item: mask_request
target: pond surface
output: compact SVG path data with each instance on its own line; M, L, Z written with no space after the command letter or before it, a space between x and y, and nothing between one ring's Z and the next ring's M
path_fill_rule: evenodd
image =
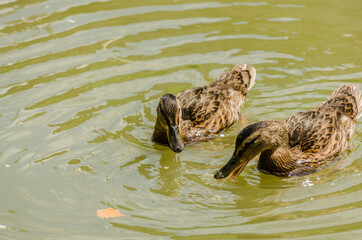
M0 239L329 239L359 239L362 234L361 185L362 121L358 122L349 150L342 154L338 162L315 174L303 177L281 178L260 173L256 168L256 162L252 162L237 179L218 181L213 178L215 171L225 164L233 152L235 137L243 126L241 122L236 123L220 137L209 142L187 147L182 153L176 154L166 147L156 145L150 140L155 120L158 100L164 93L174 93L206 84L228 69L241 62L253 65L257 70L256 83L249 93L242 111L248 123L269 119L282 120L297 112L307 110L321 103L342 84L349 83L362 88L361 47L361 14L362 4L361 0L249 1L175 1L47 0L1 0L0 8ZM96 210L110 207L119 209L123 217L103 219L97 217Z

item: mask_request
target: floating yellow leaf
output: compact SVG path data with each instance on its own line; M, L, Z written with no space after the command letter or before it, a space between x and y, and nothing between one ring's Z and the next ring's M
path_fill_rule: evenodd
M103 209L97 210L97 216L101 218L111 218L124 216L126 215L121 214L119 210L118 209L108 208L107 209Z

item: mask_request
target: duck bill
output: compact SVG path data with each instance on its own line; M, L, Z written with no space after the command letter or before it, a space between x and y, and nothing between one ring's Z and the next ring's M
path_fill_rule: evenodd
M248 161L242 160L236 156L234 154L227 164L222 168L216 172L217 173L213 176L217 179L221 179L231 176L229 177L233 179L239 176L244 169L248 163Z
M175 152L178 153L182 151L184 147L184 144L181 139L179 131L177 126L169 126L168 131L168 140L170 148Z

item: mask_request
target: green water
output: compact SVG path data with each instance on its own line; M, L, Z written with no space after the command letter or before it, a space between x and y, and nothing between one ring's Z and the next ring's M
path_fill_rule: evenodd
M159 97L168 92L174 93L209 82L229 68L241 62L253 65L257 70L257 78L242 110L248 123L269 119L282 120L299 111L307 110L321 103L342 84L349 83L362 88L361 47L361 16L362 2L358 0L252 1L164 1L22 0L1 0L0 8L0 239L309 239L360 239L362 232L362 186L361 182L362 122L358 122L349 150L342 154L339 162L313 175L297 178L280 178L263 174L257 171L255 162L249 164L241 176L234 180L216 181L212 175L231 157L235 137L242 128L241 122L237 122L221 137L206 143L186 147L182 153L176 154L166 147L153 144L150 139L153 129ZM101 219L96 216L96 210L110 207L118 208L125 217Z

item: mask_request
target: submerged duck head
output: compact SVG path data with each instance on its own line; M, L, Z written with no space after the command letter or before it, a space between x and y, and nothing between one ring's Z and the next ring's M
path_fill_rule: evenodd
M251 124L244 128L238 135L236 139L235 149L233 154L231 158L225 166L216 172L214 176L216 179L220 179L228 177L235 178L242 172L250 160L260 153L267 150L274 150L279 147L285 145L288 138L288 133L283 123L276 121L266 121L264 122L259 122Z
M161 97L157 110L157 117L161 127L165 130L167 137L169 147L175 152L181 152L184 148L184 143L183 143L180 135L179 126L181 115L181 108L177 101L177 97L171 94L166 94Z

